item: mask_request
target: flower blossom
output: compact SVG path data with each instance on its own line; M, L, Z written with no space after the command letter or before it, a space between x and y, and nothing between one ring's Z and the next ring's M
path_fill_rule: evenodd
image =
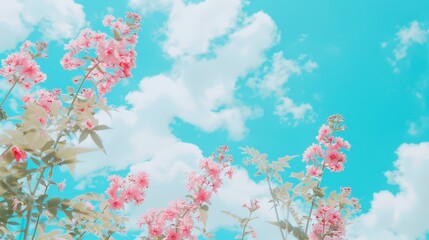
M135 61L136 57L135 46L137 42L137 38L136 31L140 30L140 16L134 13L127 13L126 19L116 18L108 14L103 21L103 25L111 28L114 36L111 38L104 33L94 31L90 29L86 29L82 30L78 37L70 41L64 48L69 51L62 57L61 64L65 70L73 70L86 64L83 59L90 61L86 69L91 69L88 73L87 79L83 79L82 81L89 79L93 81L98 92L100 99L113 88L121 79L131 77L131 69L136 66ZM74 81L78 82L81 78L75 78Z
M20 162L21 160L25 161L27 158L27 154L23 151L22 150L15 146L13 147L12 147L11 151L16 162Z
M310 240L318 240L323 239L336 240L340 240L344 239L345 235L345 221L339 212L339 211L324 204L320 204L312 216L315 218L315 223L311 226L313 226L312 231L309 236Z
M0 69L0 76L2 76L11 84L17 82L25 89L30 89L33 85L46 81L46 75L41 71L39 66L34 59L42 57L46 58L47 56L45 52L47 48L47 44L43 42L39 42L33 43L27 40L22 46L19 52L15 52L6 57L6 59L2 60L2 66Z
M187 189L189 192L188 196L190 200L186 201L180 199L170 202L167 208L159 209L152 209L147 212L139 219L138 223L140 227L146 226L150 238L158 238L164 235L163 239L198 239L193 233L195 223L194 217L202 221L199 210L204 206L209 204L212 196L218 189L222 183L222 177L232 175L230 163L232 159L230 155L227 155L228 147L224 146L217 149L217 153L208 158L200 160L199 164L200 172L191 172L188 176L188 180ZM258 208L258 203L256 200L250 203L252 208ZM171 226L175 226L173 229Z

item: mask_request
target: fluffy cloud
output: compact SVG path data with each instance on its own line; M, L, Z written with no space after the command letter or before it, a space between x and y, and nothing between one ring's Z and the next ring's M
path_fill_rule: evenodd
M170 13L166 26L166 35L167 39L164 44L164 51L173 57L184 55L193 55L206 53L209 49L211 40L224 35L235 26L242 6L242 0L207 0L197 3L185 3L181 1L176 1Z
M371 203L371 207L368 212L359 216L349 228L349 238L358 240L387 239L395 240L418 239L425 239L425 234L429 233L429 219L428 221L429 209L427 206L427 200L429 197L429 192L427 186L429 179L427 172L429 168L429 142L423 142L419 144L402 144L396 151L398 158L395 162L395 170L386 172L389 184L396 184L399 188L399 192L395 193L385 190L374 194L374 198Z
M82 5L76 3L72 0L3 0L1 6L8 6L0 8L0 31L8 38L2 38L0 45L0 52L15 48L17 43L24 40L38 27L44 39L48 41L65 39L73 37L85 24L85 16Z
M228 33L235 27L244 2L243 0L206 0L195 3L179 0L162 0L158 1L140 0L129 0L129 6L145 14L158 11L164 12L168 12L168 19L166 23L165 30L166 39L163 45L164 51L170 56L174 58L180 57L186 55L195 55L207 53L210 49L211 41Z
M399 32L396 33L398 43L397 44L393 51L394 59L388 59L391 64L394 68L394 72L397 73L400 71L396 64L407 56L407 52L410 47L415 44L425 44L429 30L421 28L419 21L413 21L409 27L402 27Z
M128 4L130 7L139 11L143 14L148 14L154 12L159 12L159 11L163 12L167 12L172 6L174 2L174 0L155 0L157 1L149 0L129 0Z
M296 124L300 120L308 119L312 121L314 115L312 106L308 103L297 104L290 98L286 96L286 90L285 85L293 75L300 76L304 70L306 72L311 72L318 67L317 63L311 60L303 61L307 57L303 55L296 60L292 59L285 59L282 51L274 53L269 65L264 67L258 75L262 75L262 77L258 77L252 78L248 81L247 85L256 90L263 97L275 96L276 100L275 115L279 116L282 121L289 121L291 115Z
M307 103L303 104L297 105L293 102L293 100L287 97L282 97L279 101L279 102L276 106L274 114L279 116L283 121L287 121L289 120L289 116L292 115L293 119L296 120L302 120L306 117L310 118L309 119L309 120L313 120L314 116L313 109L311 105Z

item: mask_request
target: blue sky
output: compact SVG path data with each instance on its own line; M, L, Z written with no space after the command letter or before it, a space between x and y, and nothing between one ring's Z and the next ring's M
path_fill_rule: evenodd
M142 29L139 35L137 68L132 78L116 87L109 96L109 103L120 109L112 120L100 115L100 120L112 125L114 129L105 133L108 156L98 153L82 157L84 161L73 178L65 172L56 176L60 181L65 175L67 179L67 192L70 196L87 191L104 191L107 173L125 174L138 169L150 169L154 175L154 186L161 188L180 188L184 175L200 156L209 155L218 145L229 144L238 167L243 157L238 147L251 146L269 154L274 159L283 155L299 155L314 142L317 130L329 115L339 113L344 115L348 129L343 135L352 145L344 173L326 174L323 181L332 190L349 185L363 206L362 215L356 219L357 225L350 229L352 239L422 239L429 230L429 221L424 215L429 213L423 204L429 196L422 183L429 180L424 171L429 165L429 113L428 109L429 59L429 2L425 1L312 1L263 1L215 0L195 1L163 0L95 1L61 0L51 4L46 0L29 1L2 0L0 14L0 31L4 34L0 41L0 58L4 58L25 39L50 41L49 59L40 62L41 68L49 76L43 88L65 87L78 72L64 72L59 64L63 44L85 27L104 30L100 22L105 14L123 16L126 11L136 11L144 15ZM238 183L248 183L250 192L241 197L264 197L264 185L242 171ZM178 197L184 192L179 190L163 193L153 190L153 196L140 213L148 206L162 207L166 198ZM227 193L215 200L220 208L242 200ZM212 218L213 227L232 228L220 213ZM9 112L14 112L20 104L18 91L14 100L9 100ZM271 226L260 224L261 236L270 232ZM235 236L222 229L218 234L219 239ZM300 171L302 165L297 159L293 171ZM5 83L0 88L4 93ZM235 189L232 184L226 189Z

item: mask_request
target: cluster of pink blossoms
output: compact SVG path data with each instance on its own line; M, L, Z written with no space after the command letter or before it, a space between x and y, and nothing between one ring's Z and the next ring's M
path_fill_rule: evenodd
M170 203L168 207L163 209L151 209L141 217L138 223L140 227L146 224L148 231L148 235L149 239L165 239L167 240L198 239L197 236L192 235L192 231L194 227L194 215L199 214L199 209L210 203L212 193L216 193L221 185L223 175L231 178L233 173L231 165L232 157L226 154L228 150L228 146L224 146L217 149L217 154L205 159L201 160L199 165L201 172L199 173L193 172L189 174L188 182L189 200L186 201L181 199L176 200ZM196 217L201 220L201 216Z
M340 240L344 239L345 233L345 219L341 216L340 212L336 209L324 204L320 204L316 210L313 215L316 221L312 226L312 231L309 237L312 240Z
M72 40L64 47L68 51L61 60L61 64L65 70L72 70L85 65L84 59L91 61L87 69L93 69L88 77L94 84L97 88L100 98L105 94L110 91L112 87L122 79L127 78L131 76L131 69L135 67L135 63L136 53L134 49L137 42L137 36L136 31L140 29L140 25L141 17L134 13L127 13L126 19L119 18L115 19L112 15L107 15L103 21L103 24L111 28L114 34L114 38L110 38L104 33L100 32L96 32L90 29L86 29L81 32L77 39ZM90 48L95 50L95 56L89 56ZM76 84L81 78L74 78ZM78 56L83 54L85 56Z
M46 52L47 48L47 44L43 42L39 42L33 43L29 41L25 41L21 47L20 51L10 54L6 59L2 60L2 68L0 68L0 76L2 76L11 84L17 82L25 89L30 89L34 85L42 82L46 80L46 75L40 71L40 67L34 59L42 57L45 58L47 57Z
M108 202L110 209L115 210L119 210L124 208L124 204L129 203L133 203L137 205L141 204L144 200L145 193L144 191L149 185L149 178L147 172L140 172L137 174L130 174L125 178L118 176L114 175L109 177L110 185L106 192L109 198Z
M316 138L319 143L317 144L313 144L304 151L303 157L303 161L304 161L311 165L307 165L307 174L311 176L320 177L324 169L327 168L331 171L335 172L339 172L344 170L344 163L346 162L346 158L345 154L340 151L343 149L350 150L350 144L341 137L335 137L334 134L338 131L342 131L346 128L341 124L343 120L341 116L335 115L328 119L330 125L322 125ZM320 158L323 161L319 161Z
M52 112L54 108L58 110L61 108L62 104L61 99L60 101L59 97L61 94L61 90L59 89L56 89L52 90L40 90L35 93L31 94L27 94L22 97L22 101L27 104L31 103L35 103L40 106L45 110L48 115L52 115ZM36 117L40 123L44 126L45 125L47 120L45 117L41 116L36 116Z

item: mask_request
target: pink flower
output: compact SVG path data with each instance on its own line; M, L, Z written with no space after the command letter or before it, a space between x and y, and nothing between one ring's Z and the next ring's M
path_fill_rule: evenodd
M307 171L307 175L315 177L320 177L322 174L322 170L318 167L313 165L310 165L306 166Z
M85 121L85 126L88 130L92 130L94 127L93 123L89 120Z
M82 90L82 94L85 99L90 99L94 94L93 90L88 88Z
M106 64L111 66L115 66L118 65L121 60L120 56L120 52L119 52L121 48L125 48L125 45L115 40L106 40L108 41L103 41L98 43L97 54L102 62Z
M119 198L113 198L108 200L109 206L112 210L119 210L124 208L124 203L123 199Z
M103 20L103 25L105 26L109 26L111 25L113 20L115 20L115 17L111 15L106 15Z
M15 199L13 201L13 209L12 207L13 211L16 211L17 207L20 202L19 200Z
M180 235L176 232L175 228L171 227L167 230L167 236L166 240L177 240L182 239Z
M318 136L316 138L318 141L322 143L324 139L326 139L331 132L330 127L326 125L322 125L322 126L319 130Z
M15 145L11 150L13 155L16 162L20 162L20 160L21 160L25 161L27 158L27 154L23 151L17 147Z
M208 202L211 196L211 193L201 188L195 195L195 202L198 204L200 204L204 202Z
M62 182L57 185L58 189L61 191L63 191L66 185L65 181L67 180L63 180Z
M250 233L253 239L257 239L257 234L255 230L253 229L255 228L251 228L251 229Z
M137 176L136 177L135 182L136 180L137 187L142 188L147 188L149 184L149 180L148 175L146 172L139 172Z
M311 160L315 160L315 158L320 157L322 157L323 153L323 152L320 145L314 144L311 145L311 146L306 149L303 155L303 161L308 162Z
M94 206L90 203L92 202L86 202L85 205L88 210L93 211L94 210Z

